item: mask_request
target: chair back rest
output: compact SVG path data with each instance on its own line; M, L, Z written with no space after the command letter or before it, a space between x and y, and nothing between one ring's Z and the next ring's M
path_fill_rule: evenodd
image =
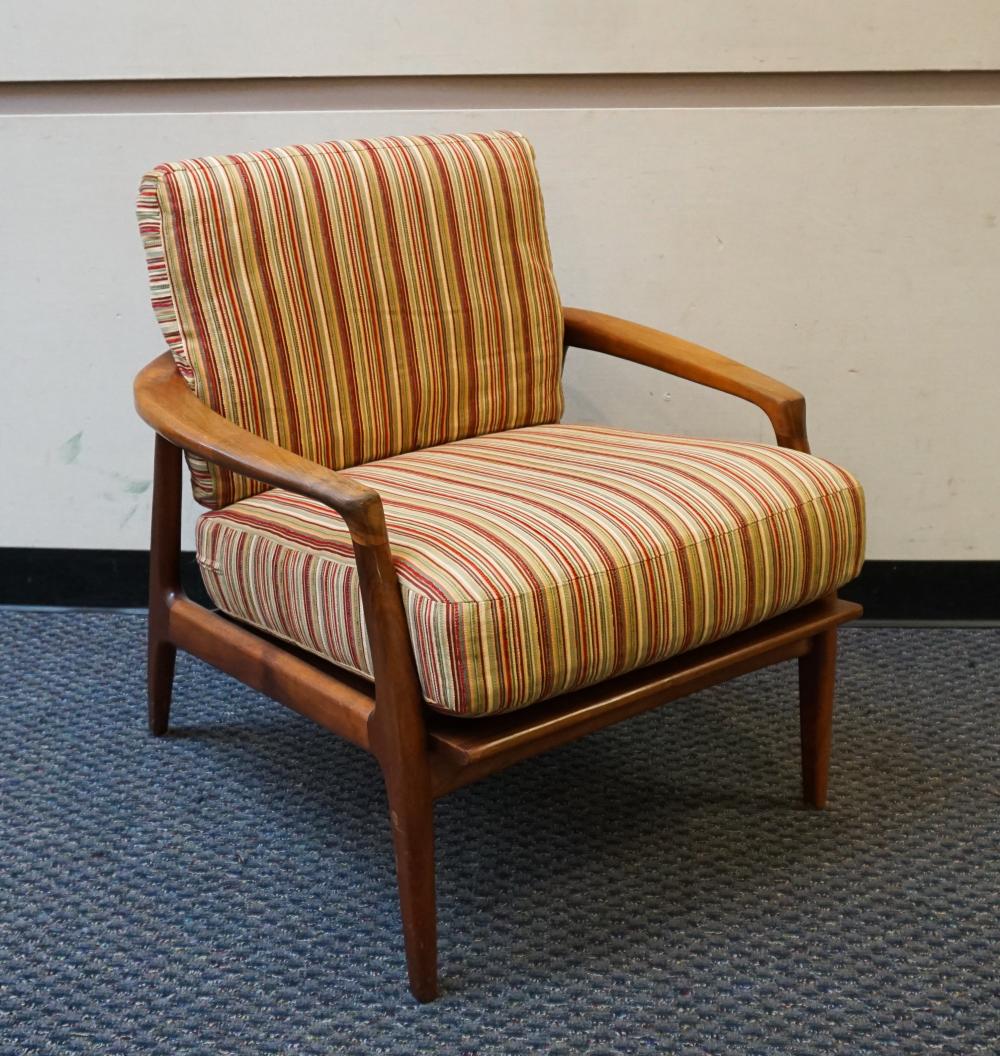
M401 137L295 146L160 165L143 178L137 213L148 265L153 307L179 371L202 400L234 423L328 467L343 468L474 435L555 421L561 416L562 312L553 273L532 147L517 133ZM196 499L215 509L261 490L263 486L193 457L190 462Z

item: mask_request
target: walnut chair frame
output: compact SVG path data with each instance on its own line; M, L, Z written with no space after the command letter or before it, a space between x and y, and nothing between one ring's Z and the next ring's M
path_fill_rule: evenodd
M395 853L410 989L418 1001L432 1001L438 994L433 821L434 799L514 763L703 688L782 661L798 658L803 796L807 803L821 809L826 801L838 625L861 614L860 607L831 595L723 640L593 686L507 714L475 719L445 716L425 707L379 494L348 477L307 460L237 426L210 409L189 389L166 352L142 370L135 381L138 414L156 431L150 570L148 665L148 720L153 735L167 732L176 652L183 649L374 754L385 780ZM338 513L351 531L375 684L189 600L181 589L179 571L182 450L264 483L316 499ZM782 383L716 353L670 335L595 312L565 308L565 344L637 362L750 401L767 413L780 446L807 452L804 396Z

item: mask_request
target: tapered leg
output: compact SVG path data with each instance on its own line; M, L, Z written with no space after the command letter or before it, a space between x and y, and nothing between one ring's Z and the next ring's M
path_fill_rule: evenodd
M419 1002L432 1001L437 995L437 944L433 823L433 807L424 705L400 589L389 546L381 501L368 499L350 527L371 653L375 687L375 706L368 718L369 742L384 774L393 835L410 989Z
M151 627L148 649L148 670L147 674L148 700L148 724L150 732L158 737L165 734L168 728L176 654L176 648L168 642L154 641Z
M176 648L169 639L169 606L179 590L181 451L157 434L155 450L150 559L147 685L149 730L155 735L164 735L168 727L176 653Z
M831 629L812 638L810 651L799 659L800 721L803 795L805 802L817 808L825 807L827 799L828 776L832 729L832 714L835 680L837 637L836 629Z
M416 790L405 782L386 778L396 862L400 904L411 993L421 1002L433 1001L437 996L437 938L435 884L435 858L433 828L433 803L429 795L414 794Z

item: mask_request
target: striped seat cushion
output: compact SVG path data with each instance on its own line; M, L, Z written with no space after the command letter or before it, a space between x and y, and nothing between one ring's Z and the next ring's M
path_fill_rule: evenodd
M775 447L625 432L605 428L546 425L484 435L350 469L346 474L381 493L425 699L438 709L476 716L519 708L718 639L824 595L857 574L863 557L864 496L853 476L820 458ZM315 501L274 489L200 518L196 550L207 589L220 609L368 677L371 667L349 534L338 516Z
M559 419L561 412L562 318L544 224L543 207L530 144L517 133L406 137L298 146L160 165L143 179L137 206L156 315L181 373L204 402L236 424L333 469L470 436ZM262 489L255 483L192 456L189 460L197 500L216 509Z

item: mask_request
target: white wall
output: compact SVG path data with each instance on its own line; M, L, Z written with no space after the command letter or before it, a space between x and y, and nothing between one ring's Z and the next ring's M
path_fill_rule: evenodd
M146 298L144 267L131 209L138 178L149 165L171 158L344 136L507 127L525 131L536 144L563 300L629 316L699 340L785 379L807 393L814 450L850 466L867 485L871 517L871 558L1000 559L997 398L1000 392L1000 104L961 106L890 104L810 105L808 89L796 105L740 105L739 77L728 80L729 99L707 105L622 106L631 82L618 78L614 106L546 106L546 96L512 109L464 109L460 93L448 109L247 111L142 113L145 86L121 84L94 113L71 112L78 85L65 84L65 113L48 93L43 113L24 112L23 97L0 86L0 340L6 383L0 391L0 445L7 501L0 506L0 546L139 548L147 543L151 442L131 408L131 376L162 347ZM729 4L729 32L699 16L700 4L633 4L652 35L656 8L683 24L692 48L656 60L740 70L759 60L790 68L963 65L997 67L992 4L968 2L952 6L947 28L934 23L935 4L854 4L855 22L832 16L835 33L820 33L811 5L757 4L762 22L750 33L746 4ZM223 76L237 70L258 76L288 68L291 36L256 54L240 42L195 52L147 45L137 59L134 34L152 32L147 9L112 35L93 34L94 47L67 47L75 5L64 5L69 21L44 49L41 7L2 16L18 23L0 67L7 77ZM766 438L765 419L749 406L640 368L577 352L568 363L568 417L655 430ZM611 32L602 17L577 18L569 35L574 69L643 68L657 56L637 30ZM409 5L393 5L400 19L380 54L372 23L344 3L322 6L363 39L368 72L411 73L397 45ZM565 3L525 7L549 46L521 58L533 73L566 60ZM422 60L430 74L471 63L465 50L436 43ZM338 44L316 74L352 72L347 51ZM483 43L482 64L499 63L509 42ZM902 6L914 14L889 41L885 34ZM456 41L469 39L457 14Z
M427 74L601 73L687 71L996 69L1000 58L1000 28L996 0L616 0L509 0L502 3L450 0L302 0L283 3L255 3L244 0L183 0L147 6L132 0L8 0L0 12L0 77L9 80Z

